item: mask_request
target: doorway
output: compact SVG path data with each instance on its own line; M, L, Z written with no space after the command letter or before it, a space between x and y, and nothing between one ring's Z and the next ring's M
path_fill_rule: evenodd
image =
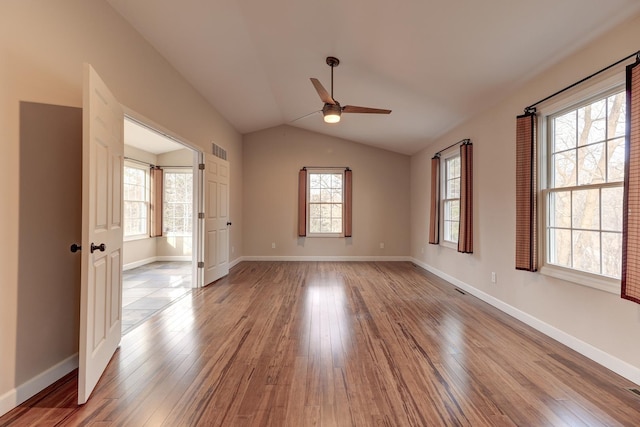
M195 273L197 267L195 257L197 245L196 200L195 195L198 158L198 152L177 140L164 134L133 118L125 116L124 131L125 156L124 173L124 225L122 311L122 331L123 335L145 322L152 315L191 293L192 288L198 286Z

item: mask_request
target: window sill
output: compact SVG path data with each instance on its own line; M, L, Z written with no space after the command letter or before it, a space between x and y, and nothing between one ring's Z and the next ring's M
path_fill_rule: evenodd
M578 271L557 266L546 264L540 269L540 273L549 276L571 282L580 285L596 289L618 295L620 294L620 281L621 280Z
M343 234L339 233L307 233L306 237L315 238L342 238L346 237Z
M439 244L443 247L453 250L457 251L458 247L457 243L456 242L444 241L444 240Z

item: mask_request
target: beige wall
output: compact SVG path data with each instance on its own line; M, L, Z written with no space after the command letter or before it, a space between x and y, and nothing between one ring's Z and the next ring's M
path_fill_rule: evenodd
M287 126L273 128L244 136L244 246L244 256L277 257L320 257L343 256L362 257L407 256L409 252L409 174L410 157ZM353 238L297 238L297 178L299 169L304 166L349 166L353 171ZM382 241L385 245L384 250L378 247ZM276 248L272 250L271 243L276 243Z
M24 384L24 380L40 374L44 367L52 367L66 357L72 356L77 349L69 347L62 352L49 348L45 343L29 350L37 354L37 361L20 363L19 372L17 362L19 343L27 335L47 325L52 334L69 326L35 314L26 317L18 303L19 289L32 284L22 282L18 272L22 257L17 250L21 238L20 221L20 101L24 101L76 107L82 107L82 63L91 63L123 105L210 153L212 140L227 149L232 169L231 194L231 213L235 224L231 231L231 244L236 248L232 258L242 255L242 221L241 217L242 163L242 138L175 70L102 0L37 0L31 1L5 0L0 7L0 143L2 147L0 163L0 285L2 292L0 302L0 414ZM62 300L75 299L71 289L69 294L57 295ZM26 209L42 209L36 204ZM50 298L42 293L40 299ZM33 191L47 191L36 187ZM56 203L65 203L62 197Z
M610 356L631 365L631 372L640 370L640 307L613 294L556 279L537 273L516 271L514 267L515 227L515 116L523 113L523 108L637 50L640 37L640 16L635 18L593 43L586 49L572 56L528 83L507 100L482 112L472 120L449 133L411 159L412 206L411 219L411 254L417 260L479 290L489 296L545 323L561 334L567 334L587 344L583 347L597 357ZM475 250L473 255L463 255L449 249L427 244L428 237L430 160L435 151L464 138L471 138L474 144L474 226ZM497 284L491 284L491 271L497 272Z

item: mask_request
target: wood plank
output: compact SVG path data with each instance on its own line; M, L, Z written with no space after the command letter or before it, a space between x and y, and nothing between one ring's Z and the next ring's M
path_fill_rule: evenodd
M512 318L407 262L378 262L340 263L334 262L244 262L233 268L228 277L207 288L196 290L126 335L88 403L80 407L75 404L77 377L73 372L0 419L0 426L43 425L208 425L289 426L452 425L635 425L640 418L640 398L626 389L635 385Z

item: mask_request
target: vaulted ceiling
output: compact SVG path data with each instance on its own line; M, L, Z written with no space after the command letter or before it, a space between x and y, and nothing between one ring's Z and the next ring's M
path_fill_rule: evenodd
M525 81L640 10L640 2L636 0L546 0L526 1L504 0L315 0L106 0L148 41L242 134L286 124L406 154L413 154L479 110L499 101ZM308 78L315 77L330 91L330 69L324 59L334 55L342 61L335 71L334 97L342 104L392 109L391 115L347 114L339 124L330 125L323 122L321 113L300 117L321 109L323 104Z

